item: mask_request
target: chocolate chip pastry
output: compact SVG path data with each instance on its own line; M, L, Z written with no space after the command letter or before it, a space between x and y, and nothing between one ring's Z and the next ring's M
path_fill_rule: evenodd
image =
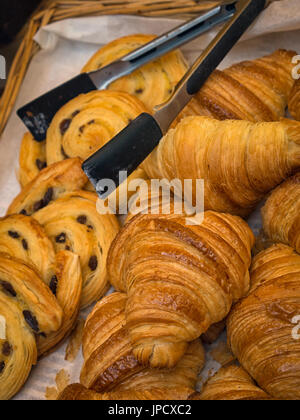
M26 264L22 261L0 252L0 368L0 400L9 399L18 392L25 382L31 370L32 366L36 363L38 351L35 337L42 335L48 335L58 331L62 324L63 312L57 300L49 288L42 280L34 267Z
M20 184L22 188L32 181L47 165L46 160L46 142L37 142L30 133L26 133L23 137L20 150L19 161L19 173L18 175Z
M44 229L36 220L31 217L22 215L13 215L0 219L0 252L5 253L14 258L17 258L24 263L35 268L43 282L48 286L58 302L63 311L63 317L61 326L57 331L47 335L44 334L37 336L38 355L41 356L53 349L65 336L69 334L74 326L79 311L82 289L82 278L81 269L78 256L68 251L63 251L56 254L53 246Z

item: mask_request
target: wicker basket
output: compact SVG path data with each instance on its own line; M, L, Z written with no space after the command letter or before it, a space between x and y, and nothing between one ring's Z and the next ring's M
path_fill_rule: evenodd
M23 39L15 57L6 83L5 89L0 101L0 136L1 136L13 109L23 80L32 57L38 52L39 47L33 39L39 29L47 24L69 18L88 16L110 15L125 14L158 17L168 16L169 17L181 15L188 16L193 14L202 12L213 7L221 2L221 0L212 1L204 0L110 0L79 1L65 0L52 3L50 7L39 12L34 15L27 24Z

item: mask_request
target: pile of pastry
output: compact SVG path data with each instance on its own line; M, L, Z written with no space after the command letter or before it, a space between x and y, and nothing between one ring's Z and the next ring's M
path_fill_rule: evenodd
M0 221L0 399L9 399L20 390L37 360L54 349L72 332L80 310L96 302L86 322L83 335L84 364L79 384L71 385L58 398L75 400L134 399L221 399L236 400L275 399L300 399L300 229L300 124L300 84L293 79L293 51L280 50L266 57L237 64L223 71L215 71L203 88L182 113L157 148L132 176L147 179L205 179L205 211L203 224L187 225L185 216L176 214L141 214L129 218L121 229L116 215L103 215L96 210L97 197L81 168L82 161L106 143L143 111L152 112L154 106L166 101L188 68L181 51L176 51L113 83L108 90L92 92L72 100L59 111L53 120L44 143L38 143L27 133L21 144L19 178L22 189ZM205 353L201 338L217 339L226 324L230 349L238 363L224 367L206 383L201 393L196 392L197 377L205 362ZM122 38L107 45L93 56L83 71L95 70L148 42L153 36L136 35ZM267 199L262 211L265 241L261 251L252 259L255 237L245 220L263 199ZM284 119L288 105L293 119ZM111 284L116 291L104 298Z

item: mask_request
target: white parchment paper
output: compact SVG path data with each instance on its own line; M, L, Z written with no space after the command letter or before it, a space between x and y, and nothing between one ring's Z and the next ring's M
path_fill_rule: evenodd
M149 33L160 34L179 24L180 20L168 19L156 19L128 16L108 16L71 19L56 23L43 28L36 36L36 40L40 45L42 49L34 58L30 66L13 113L5 131L0 140L0 215L4 215L9 204L19 191L19 187L16 177L16 173L18 166L18 155L22 136L26 130L14 113L17 108L59 84L79 73L84 64L100 46L120 36L135 33ZM221 67L227 66L235 62L246 59L253 59L263 55L268 54L279 48L292 49L300 53L300 0L284 0L272 3L223 62ZM65 344L60 349L40 362L33 370L28 381L22 391L14 399L44 399L46 387L54 385L54 380L58 371L63 368L70 373L72 382L77 382L82 364L81 353L73 364L64 361L65 351ZM187 58L192 62L215 34L210 33L185 46L183 50ZM256 234L259 230L260 224L259 211L250 218L250 223ZM206 368L207 372L219 366L209 358L209 364Z

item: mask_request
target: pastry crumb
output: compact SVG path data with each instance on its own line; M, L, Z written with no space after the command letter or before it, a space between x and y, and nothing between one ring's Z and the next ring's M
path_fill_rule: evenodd
M80 318L79 318L77 322L76 326L71 336L68 344L66 349L65 360L71 363L74 362L77 357L78 354L81 347L83 332L85 323L84 319Z
M218 362L222 367L224 367L231 363L235 361L235 357L234 356L230 350L226 342L222 341L218 343L217 347L212 350L211 350L210 354L214 360Z
M45 394L45 396L46 400L50 401L57 400L57 399L60 394L70 383L70 374L63 369L57 373L55 381L56 383L56 387L47 387Z

